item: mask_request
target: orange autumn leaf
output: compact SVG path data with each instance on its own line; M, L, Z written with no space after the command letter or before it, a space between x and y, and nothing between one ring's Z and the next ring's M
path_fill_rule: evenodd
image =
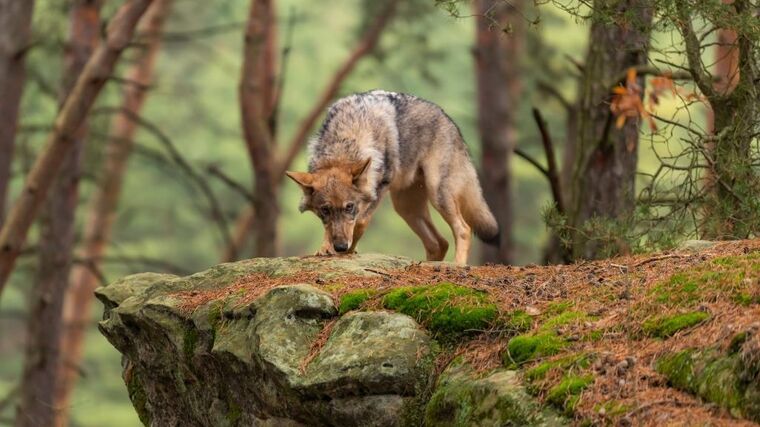
M650 128L656 129L656 126L650 114L646 111L642 102L642 90L637 81L636 69L632 67L627 70L625 86L618 86L612 89L613 97L610 106L611 112L617 116L616 123L616 128L623 128L628 117L640 117L649 121Z

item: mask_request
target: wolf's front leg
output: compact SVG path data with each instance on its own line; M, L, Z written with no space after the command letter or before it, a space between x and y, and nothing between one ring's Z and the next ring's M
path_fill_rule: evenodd
M363 235L371 219L371 216L366 216L368 217L363 218L356 222L353 232L353 237L352 244L348 252L349 253L355 253L356 245L357 247L358 242Z
M326 230L324 236L322 245L319 250L314 254L317 256L329 256L336 255L328 233Z

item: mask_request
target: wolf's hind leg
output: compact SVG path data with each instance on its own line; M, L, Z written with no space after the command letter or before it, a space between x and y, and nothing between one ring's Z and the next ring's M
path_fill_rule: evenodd
M463 265L467 263L471 242L471 228L465 221L455 197L451 194L438 194L443 197L437 197L433 199L432 204L450 226L455 240L455 263Z
M435 228L432 222L428 208L428 202L426 192L424 186L418 184L414 184L406 189L391 192L391 197L395 211L407 222L410 227L421 239L425 248L426 254L427 261L439 261L443 260L448 249L448 243L438 232Z

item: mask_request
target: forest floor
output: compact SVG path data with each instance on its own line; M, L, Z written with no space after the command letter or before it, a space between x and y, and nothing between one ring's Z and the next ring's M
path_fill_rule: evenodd
M417 263L397 270L371 271L372 276L331 276L325 271L306 271L274 278L251 276L227 288L183 296L187 309L235 293L250 302L277 285L307 282L332 294L337 306L342 307L352 296L365 295L349 309L382 309L388 293L401 287L451 283L485 292L501 317L526 318L522 325L502 321L490 323L488 328L466 331L465 337L452 340L440 357L442 367L455 356L461 356L481 371L504 366L520 370L531 393L546 404L553 404L579 424L622 425L756 425L738 417L747 417L747 411L738 402L745 398L735 383L728 384L729 390L698 390L696 386L688 393L673 386L678 379L663 373L662 358L691 348L729 355L752 334L760 334L760 240L721 242L699 250L683 249L655 254L636 255L561 266L500 266L459 267L444 263ZM528 354L515 340L530 344Z

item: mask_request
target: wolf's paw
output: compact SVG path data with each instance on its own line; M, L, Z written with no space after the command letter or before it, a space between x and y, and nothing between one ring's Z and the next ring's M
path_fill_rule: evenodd
M332 256L336 255L336 252L331 248L325 247L321 247L315 254L315 256Z

